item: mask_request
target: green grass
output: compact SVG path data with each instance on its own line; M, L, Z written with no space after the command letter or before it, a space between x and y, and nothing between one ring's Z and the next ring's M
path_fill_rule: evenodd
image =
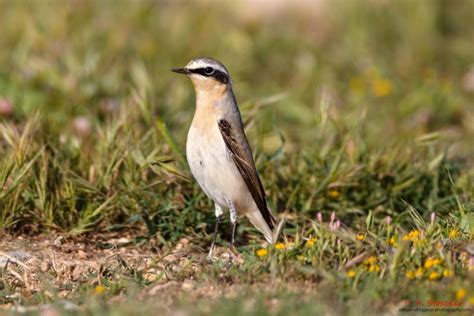
M466 77L474 59L472 46L474 11L473 1L377 1L366 3L343 1L305 9L304 3L283 11L233 4L138 1L23 2L5 1L0 4L0 99L14 108L0 115L0 227L6 235L46 236L56 233L73 242L109 233L131 235L130 244L144 251L169 252L183 237L192 240L190 263L175 271L169 266L167 281L194 280L194 291L173 290L161 303L146 293L163 279L148 281L140 277L150 266L131 269L118 266L116 274L98 278L96 274L75 283L66 297L92 313L126 314L126 302L142 299L147 303L136 307L148 313L178 309L196 314L295 313L358 313L370 307L376 312L397 311L402 300L454 300L459 289L467 290L463 303L474 297L468 250L474 231L474 131L473 88L469 89ZM190 176L184 154L185 136L194 111L194 96L190 83L169 71L200 55L220 59L230 70L252 148L270 204L277 213L287 218L283 239L286 249L272 249L263 258L255 255L262 237L243 219L238 228L238 246L246 262L226 270L223 263L203 264L199 256L208 248L214 220L212 205ZM3 282L0 286L0 304L34 305L58 301L61 296ZM424 265L429 257L444 259L421 277L410 280L405 275ZM199 287L223 287L238 294L215 293L209 308L199 291ZM327 225L332 211L343 225L335 231ZM402 240L412 229L423 233L423 239ZM230 231L225 223L220 244L227 245ZM105 294L93 294L97 284L105 284ZM371 255L378 259L376 266L362 262ZM306 239L316 237L313 247L305 247ZM112 297L120 297L122 304L110 304ZM427 280L432 272L442 274L435 280ZM317 221L317 212L322 212L324 223ZM346 267L358 255L361 261ZM433 212L437 215L434 223L429 219ZM443 276L444 270L454 273L449 277ZM388 243L393 236L398 246ZM164 264L160 257L152 264Z

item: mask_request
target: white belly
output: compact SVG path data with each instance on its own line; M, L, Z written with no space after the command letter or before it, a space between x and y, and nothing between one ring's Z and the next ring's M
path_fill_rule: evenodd
M229 209L232 203L237 209L247 206L245 204L252 203L253 200L235 164L231 155L226 146L218 128L217 123L208 129L205 134L192 126L191 127L188 134L186 149L187 160L193 175L207 196L222 207Z

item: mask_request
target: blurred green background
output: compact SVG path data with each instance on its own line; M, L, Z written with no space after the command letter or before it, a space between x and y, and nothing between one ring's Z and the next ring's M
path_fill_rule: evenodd
M382 215L403 212L407 203L426 213L433 211L449 213L455 206L454 191L471 206L474 144L474 1L423 1L249 1L4 1L0 2L0 186L0 227L18 231L42 231L52 229L77 234L93 229L112 229L145 225L149 234L158 234L164 240L207 227L200 225L212 219L211 205L191 179L183 155L186 134L194 109L194 93L189 81L168 71L198 56L209 56L222 61L231 72L235 91L270 202L277 211L291 214L301 221L319 211L337 211L347 223L370 210Z

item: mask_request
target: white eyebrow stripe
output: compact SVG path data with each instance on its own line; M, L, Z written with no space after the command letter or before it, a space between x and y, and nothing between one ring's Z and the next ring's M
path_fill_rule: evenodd
M219 63L211 59L207 58L197 58L199 59L194 59L189 62L186 66L186 68L191 69L195 69L202 68L211 67L222 72L228 76L229 76L228 70Z

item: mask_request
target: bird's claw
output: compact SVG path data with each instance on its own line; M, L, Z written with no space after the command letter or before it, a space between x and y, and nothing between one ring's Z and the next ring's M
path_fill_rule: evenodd
M228 259L228 260L225 264L225 266L224 264L225 269L229 269L233 264L234 262L234 258L232 254L231 254Z

